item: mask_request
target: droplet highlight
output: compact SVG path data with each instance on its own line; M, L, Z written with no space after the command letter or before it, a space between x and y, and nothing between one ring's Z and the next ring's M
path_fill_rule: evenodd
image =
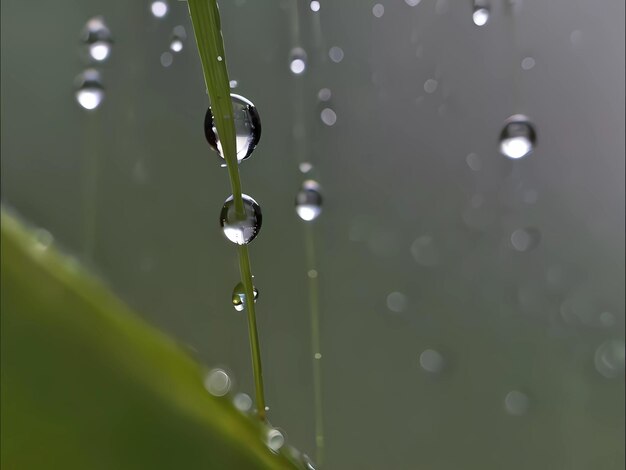
M316 181L310 180L306 180L303 184L296 196L295 205L296 212L301 219L308 222L317 219L321 213L322 209L322 198L319 185Z
M262 222L262 217L261 208L255 200L246 194L242 194L245 214L243 218L238 217L233 196L228 197L225 202L221 211L220 218L220 224L227 239L236 244L241 245L250 243L258 234L261 228Z
M102 62L108 59L110 55L112 47L112 37L109 29L105 23L103 17L97 16L88 20L83 31L83 40L87 46L88 52L91 59L98 62Z
M289 67L291 72L295 75L301 75L306 70L307 62L307 55L304 49L297 47L292 50L290 54Z
M150 10L154 17L159 18L164 18L167 14L169 9L168 5L165 1L161 0L156 0L151 3Z
M100 106L105 96L105 91L102 82L100 72L94 69L87 69L76 78L77 88L75 95L78 104L83 108L87 110L95 110Z
M489 20L490 14L490 8L488 0L476 0L474 1L472 18L475 25L479 26L483 26L487 24Z
M533 151L536 145L536 131L527 116L517 114L510 117L504 122L504 126L500 134L500 152L505 156L512 159L519 159L527 156Z

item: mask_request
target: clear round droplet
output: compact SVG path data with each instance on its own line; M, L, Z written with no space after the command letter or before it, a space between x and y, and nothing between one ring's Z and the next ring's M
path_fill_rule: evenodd
M267 445L270 450L276 452L282 448L285 442L285 438L283 434L280 430L273 428L268 431L267 436Z
M531 227L527 228L523 228L515 230L510 237L511 246L517 251L522 252L530 251L531 250L538 246L541 240L541 233L538 229Z
M334 63L338 63L342 61L344 57L344 52L341 47L336 46L334 46L330 48L329 53L329 57Z
M511 415L516 416L521 416L527 413L530 405L530 401L527 395L520 391L516 390L512 390L505 395L504 403L506 411Z
M231 388L232 382L230 378L226 372L222 369L217 368L210 371L205 378L204 383L205 388L214 396L223 396L227 394Z
M234 398L233 401L234 406L241 412L247 412L251 410L252 404L252 400L250 396L245 393L237 393Z
M233 306L236 311L243 311L245 308L245 303L246 299L245 288L242 282L240 282L233 288L232 298L232 302ZM259 294L259 292L255 285L253 288L253 293L254 301L256 304Z
M489 2L486 0L475 0L474 2L472 19L475 25L480 26L484 26L489 21L490 13Z
M607 340L598 347L595 353L594 361L597 372L606 378L611 379L624 376L625 366L625 344L623 340Z
M303 184L296 197L295 204L295 208L298 215L303 221L313 221L319 216L322 210L322 197L320 191L320 187L318 183L312 180L306 180Z
M315 0L314 0L310 2L310 8L313 12L317 12L319 11L321 6L319 1Z
M254 104L244 97L236 94L230 94L232 103L236 136L236 145L237 159L238 163L250 157L260 139L261 133L261 123L259 114ZM214 120L211 108L209 107L205 115L204 128L206 140L212 148L216 151L223 161L221 166L226 167L222 151L222 147Z
M443 369L445 365L445 361L442 355L437 351L433 349L426 349L420 354L419 358L419 362L422 369L430 373L440 373Z
M384 14L384 6L381 4L375 4L372 9L372 14L377 18L381 18Z
M307 55L304 49L297 47L293 48L290 54L289 65L290 70L293 74L298 75L302 74L305 70L307 65Z
M326 108L321 111L320 116L321 119L324 124L328 126L332 126L336 123L337 119L337 115L336 115L335 111L330 108Z
M82 108L89 110L94 110L98 108L102 102L105 96L105 91L102 82L100 73L94 69L87 69L76 78L77 88L75 95L77 101Z
M527 117L521 114L517 114L510 117L504 122L504 126L500 135L500 152L505 156L512 159L517 159L522 158L530 154L534 149L536 145L536 133L534 128Z
M109 29L105 23L103 17L97 16L88 20L83 31L83 40L87 47L90 58L98 62L104 62L110 55L112 47L112 37Z
M238 84L238 81L236 80L230 80L229 83L230 88L232 89L237 88Z
M154 17L158 18L162 18L166 16L168 12L169 8L167 2L160 0L156 0L151 3L150 10Z
M233 195L226 199L220 214L220 224L226 237L235 244L242 245L250 243L258 234L261 228L262 222L262 216L261 209L257 202L248 195L242 194L243 201L244 205L245 215L242 219L237 216Z

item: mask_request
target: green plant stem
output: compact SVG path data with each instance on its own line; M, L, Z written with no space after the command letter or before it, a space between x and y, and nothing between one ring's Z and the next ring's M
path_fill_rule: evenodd
M311 339L313 370L315 414L316 459L316 461L319 465L323 465L324 449L324 433L322 399L322 387L321 383L322 379L321 364L323 357L321 353L320 326L319 298L318 287L318 272L316 268L315 257L315 248L312 224L305 222L305 236L307 267L307 273L309 288L310 316L311 326Z
M235 206L236 216L241 219L245 219L245 211L242 195L238 164L236 153L236 137L230 89L218 7L216 0L188 0L188 6L201 61L206 85L210 100L216 128L221 144L228 171ZM259 341L256 323L255 306L253 300L246 303L255 387L256 403L258 416L263 420L266 416ZM252 277L248 250L245 246L239 246L238 253L241 277L245 290L246 299L254 299Z

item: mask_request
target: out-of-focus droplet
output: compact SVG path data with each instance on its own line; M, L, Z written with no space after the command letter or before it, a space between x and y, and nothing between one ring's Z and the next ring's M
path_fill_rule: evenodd
M77 86L77 90L75 94L76 99L80 106L88 110L94 110L100 106L105 96L105 91L102 82L100 72L94 69L87 69L78 76L76 80Z
M248 195L242 194L243 201L244 205L245 215L243 219L239 218L236 210L234 200L232 195L226 199L220 214L220 224L226 237L235 244L242 245L250 243L258 234L261 228L262 222L262 216L261 209L257 202Z
M522 158L530 154L535 148L537 139L535 130L528 117L518 114L510 117L504 122L504 126L500 134L500 152L505 156L512 159L517 159Z
M517 416L521 416L527 413L530 405L530 401L527 395L520 391L516 390L512 390L505 395L504 403L506 411L511 415Z
M525 70L529 70L533 68L535 66L535 62L534 58L530 57L526 57L522 60L521 65L522 69Z
M236 80L230 80L229 83L230 88L232 89L237 88L238 84L238 81Z
M242 282L240 282L233 288L232 298L232 302L233 306L236 311L242 311L245 309L246 299L245 288ZM253 288L253 293L254 301L256 304L259 294L259 292L255 285Z
M436 14L440 14L441 15L447 13L449 9L449 1L447 0L436 0L435 5L435 10Z
M301 173L305 174L312 170L313 167L311 163L305 162L299 164L299 169Z
M182 51L184 46L183 42L180 38L176 37L173 37L170 43L170 50L177 53Z
M34 244L33 245L35 252L40 253L46 252L50 248L54 242L54 238L50 232L44 229L37 229L33 235Z
M244 393L237 393L234 398L233 401L234 406L241 412L247 412L251 410L252 404L252 400L248 394Z
M438 252L435 246L433 239L430 235L424 235L417 238L411 245L410 250L416 262L422 266L429 267L436 266L439 262Z
M215 396L222 396L226 395L229 391L231 387L232 383L230 378L226 372L222 369L217 368L210 371L205 378L204 383L205 388L210 393Z
M530 251L538 246L541 240L541 232L536 228L531 227L527 228L523 228L515 230L510 237L511 246L517 251L522 252Z
M490 6L488 0L474 0L473 11L472 19L475 25L480 26L484 26L489 21L490 13Z
M420 354L419 358L419 362L422 369L430 373L440 373L443 369L445 365L445 361L442 355L438 351L431 349L426 349Z
M231 94L235 130L236 134L236 145L237 159L238 163L250 157L260 139L261 133L261 123L259 114L254 104L242 96L235 94ZM214 120L213 114L210 106L205 115L204 128L206 140L222 159L222 167L226 167L222 151L222 147Z
M386 301L388 309L393 312L398 313L405 311L408 305L408 299L406 295L400 292L391 292L387 297Z
M322 198L319 184L312 180L306 180L303 184L296 197L295 204L295 208L298 215L303 221L313 221L319 216L322 210Z
M318 95L318 99L321 101L325 102L330 100L332 95L331 90L327 88L323 88L319 90Z
M90 58L96 61L102 62L109 58L112 47L112 37L109 29L105 23L103 17L97 16L88 20L83 31L83 40L87 46Z
M470 169L474 171L478 171L481 170L482 166L482 162L480 158L477 154L473 153L469 153L466 158L466 162Z
M611 379L624 376L625 368L625 344L623 340L607 340L598 347L595 353L594 361L596 370L605 378Z
M151 3L150 10L154 17L158 18L162 18L166 16L169 10L168 3L162 0L156 0Z
M438 82L436 80L432 79L427 79L424 84L424 91L430 94L435 92L438 86Z
M169 52L166 51L161 54L160 58L160 62L162 66L167 68L171 66L173 62L173 55Z
M606 327L610 327L614 325L615 325L615 316L612 312L605 311L600 314L600 315L599 319L602 326Z
M344 52L341 47L336 46L334 46L330 48L329 53L329 57L333 62L338 63L342 61L344 57Z
M320 112L320 117L323 123L328 126L332 126L336 123L337 119L337 115L336 115L335 111L330 108L325 108Z
M421 1L422 0L405 0L405 2L408 6L412 6L413 7L418 5Z
M277 452L282 448L285 442L285 438L282 432L277 429L273 428L268 430L267 437L267 445L270 450Z
M383 5L378 3L373 6L372 11L373 15L377 18L380 18L384 15L384 11L385 9Z
M305 71L307 64L307 55L304 49L297 47L291 50L289 62L289 67L292 73L296 75L300 75Z
M310 8L313 12L317 12L319 11L321 6L319 1L315 0L314 0L310 2Z

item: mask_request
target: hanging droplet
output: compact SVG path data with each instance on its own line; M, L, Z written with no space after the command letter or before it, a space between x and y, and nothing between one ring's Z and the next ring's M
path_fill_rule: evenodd
M105 94L104 88L102 84L100 72L94 69L87 69L78 76L76 80L77 86L77 90L75 94L77 101L82 108L89 110L93 110L99 107L104 98Z
M291 50L289 65L291 72L296 75L300 75L305 71L307 63L307 55L304 49L297 47Z
M236 135L236 145L237 159L238 163L248 158L251 154L260 140L261 132L261 126L260 117L254 104L242 96L235 94L231 94L235 129ZM215 124L210 106L206 112L204 124L205 136L210 146L216 151L223 161L221 166L226 167L222 151L222 147Z
M500 152L507 157L513 159L523 158L531 153L536 145L536 133L534 128L527 117L521 114L517 114L510 117L504 122L504 126L500 135Z
M321 214L322 197L320 191L320 187L318 183L312 180L306 180L303 184L296 197L295 206L298 216L305 221L313 221Z
M473 21L475 25L480 26L484 26L489 21L490 13L490 8L488 0L474 0L473 11Z
M232 382L227 372L222 369L217 368L210 371L206 376L204 380L204 385L206 389L210 393L215 396L223 396L227 394L231 388Z
M89 55L94 61L102 62L106 60L110 54L112 46L112 39L110 31L104 21L103 17L97 16L88 20L83 31L83 40L87 47Z
M236 211L234 200L232 195L226 199L220 215L220 224L226 237L232 242L241 245L250 243L259 233L262 223L262 216L261 209L257 202L248 195L242 194L243 201L244 205L245 215L243 219L238 218Z
M232 297L232 304L236 311L243 311L245 308L245 288L242 282L239 282L233 290ZM253 288L253 293L254 301L256 304L259 294L259 292L255 285Z
M181 24L173 28L172 37L170 43L170 50L177 53L182 51L184 46L184 41L186 38L186 30Z
M276 452L285 444L285 439L283 433L277 429L273 428L268 431L267 438L267 445L272 451Z
M162 18L167 15L168 9L168 5L165 1L161 0L157 0L152 2L150 8L153 15L157 18Z

